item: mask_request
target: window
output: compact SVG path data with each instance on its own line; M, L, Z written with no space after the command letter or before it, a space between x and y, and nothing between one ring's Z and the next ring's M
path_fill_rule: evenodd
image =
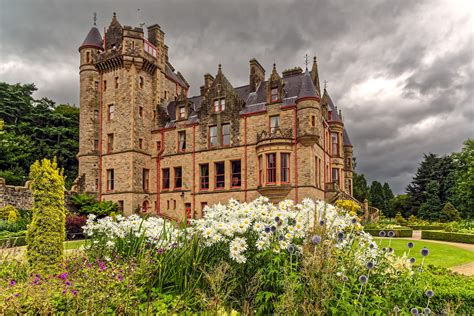
M317 157L315 157L315 186L318 188L320 188L320 159Z
M115 77L115 88L117 89L119 86L119 77Z
M175 167L174 170L174 189L178 189L182 188L182 167Z
M149 169L143 169L142 182L142 187L144 191L148 191L149 189Z
M179 119L185 119L185 106L180 106L179 109Z
M153 119L156 119L156 110L153 110Z
M275 133L278 128L279 130L280 124L280 116L278 115L274 116L271 116L270 119L270 133L273 134Z
M167 99L167 91L164 91L164 99Z
M223 97L222 99L218 99L214 100L214 112L221 112L225 110L225 100Z
M204 211L205 207L209 204L206 202L201 202L201 206L202 216L204 216Z
M316 123L315 122L315 116L311 116L311 121L312 127L315 127Z
M176 207L176 200L173 200L173 208L175 211Z
M119 211L123 212L124 206L124 202L123 200L119 200L118 203L119 207Z
M270 153L272 154L267 154L267 177L266 182L269 183L275 183L276 181L276 154L274 153Z
M99 111L98 110L94 110L94 120L98 120L99 118Z
M90 52L86 52L86 63L90 63Z
M107 169L107 191L110 191L114 190L114 169Z
M222 135L222 145L225 146L229 146L230 144L230 124L223 124L222 127L221 131Z
M106 91L107 89L107 82L105 79L103 82L103 91Z
M334 156L338 156L339 154L338 133L333 133L335 132L331 133L332 141L332 155Z
M259 186L261 186L263 182L263 171L262 160L262 156L259 156L258 159L258 166L259 170L258 179Z
M143 118L143 108L141 105L139 108L139 116Z
M161 141L157 141L156 145L157 149L158 154L161 150Z
M278 96L278 88L272 88L271 91L271 101L274 102L278 100L279 99Z
M231 161L231 187L236 188L241 187L241 161L239 160L234 160L236 161Z
M217 136L217 126L213 126L209 127L209 147L213 147L217 146L218 141Z
M169 211L170 207L170 202L171 201L167 200L167 208Z
M219 162L215 163L215 188L218 189L223 189L225 186L225 163L223 162Z
M107 137L107 153L111 153L113 151L114 147L114 135L112 134L108 134Z
M95 180L95 190L98 191L99 187L99 180L97 177Z
M96 139L94 141L94 151L98 151L99 149L99 141L100 140Z
M142 149L143 149L143 140L141 137L139 140L139 148Z
M337 168L332 168L332 182L336 182L339 183L339 169Z
M280 173L281 183L289 183L290 181L290 161L289 156L291 156L287 153L281 153L280 160L280 165L281 169Z
M95 91L98 91L99 89L99 82L97 81L94 82L94 87Z
M144 84L144 80L143 77L140 76L139 81L139 87L142 88L143 88Z
M162 169L162 189L164 190L168 190L170 187L170 170L169 168L166 168Z
M114 117L114 105L112 104L110 105L108 105L108 119L109 121L113 119Z
M200 189L203 190L208 190L209 188L209 164L201 164L200 167Z
M184 131L179 131L178 134L178 151L183 152L186 150L186 132Z

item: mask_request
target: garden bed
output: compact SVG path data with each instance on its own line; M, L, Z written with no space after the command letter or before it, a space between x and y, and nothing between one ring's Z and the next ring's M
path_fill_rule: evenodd
M422 239L435 240L464 243L470 244L474 244L474 234L458 233L454 232L436 231L422 231L421 237Z
M440 225L409 225L407 226L414 230L425 230L429 231L438 230L443 230L444 227Z
M393 231L395 234L394 238L395 237L412 237L413 230L411 229L364 229L365 232L373 236L377 236L378 237L381 231L385 231L383 232L388 233L389 231Z
M0 236L0 249L3 248L8 248L22 246L26 245L26 236L25 234L21 235L15 234L9 234L11 235L4 236Z

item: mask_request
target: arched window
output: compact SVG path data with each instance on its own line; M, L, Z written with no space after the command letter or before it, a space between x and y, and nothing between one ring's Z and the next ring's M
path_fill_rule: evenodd
M146 213L149 209L149 202L146 200L145 200L142 205L142 212Z
M86 52L86 63L90 63L90 52L88 52L90 51Z

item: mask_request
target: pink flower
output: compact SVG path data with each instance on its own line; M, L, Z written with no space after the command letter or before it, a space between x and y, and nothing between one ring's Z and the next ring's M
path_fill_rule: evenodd
M11 279L9 283L10 286L15 286L17 284L16 280L12 279Z

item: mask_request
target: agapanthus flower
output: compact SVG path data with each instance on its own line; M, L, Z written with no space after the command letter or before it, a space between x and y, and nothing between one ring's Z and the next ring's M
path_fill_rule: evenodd
M414 247L414 243L412 242L408 242L407 247L410 249Z
M360 283L364 284L368 281L368 277L365 275L361 275L358 279Z
M429 255L429 251L425 246L421 251L421 255L425 257Z
M386 236L386 232L382 230L382 231L379 232L379 236L381 237L385 237Z
M430 290L427 290L425 293L425 295L429 298L433 297L434 295L434 291Z

